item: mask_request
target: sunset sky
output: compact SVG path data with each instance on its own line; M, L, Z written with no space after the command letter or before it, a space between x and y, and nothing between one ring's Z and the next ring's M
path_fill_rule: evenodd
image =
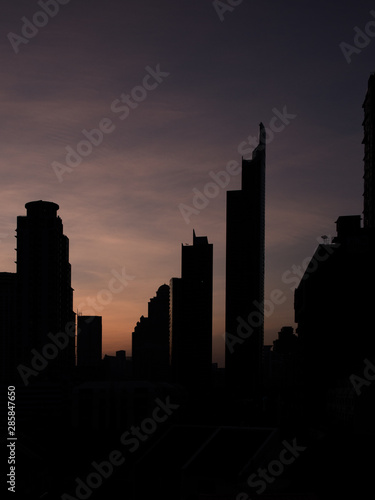
M75 310L90 315L89 299L104 298L115 272L133 277L97 314L103 315L103 354L125 349L131 355L131 334L141 314L147 315L147 303L161 285L180 273L182 243L192 243L193 229L214 244L214 329L213 360L223 364L224 352L225 228L226 189L240 189L240 175L230 175L229 185L208 191L213 195L202 209L193 206L194 192L203 191L230 162L242 160L238 146L250 156L258 135L259 121L270 129L266 164L266 299L276 287L286 298L265 321L265 343L272 343L282 325L294 325L292 283L286 283L283 274L307 263L322 235L335 236L335 221L339 215L361 214L363 185L362 106L370 73L375 71L375 3L368 1L234 1L224 12L223 3L210 0L71 0L56 8L51 0L48 15L40 6L48 1L5 0L1 14L1 150L0 271L15 272L16 216L26 214L24 204L37 199L59 203L65 234L69 237ZM101 127L105 132L91 136L96 145L81 143L92 130ZM183 218L180 203L195 208L188 221ZM356 45L350 57L345 57L340 42ZM83 158L65 155L79 146ZM357 34L366 27L370 36ZM284 122L274 117L284 114Z

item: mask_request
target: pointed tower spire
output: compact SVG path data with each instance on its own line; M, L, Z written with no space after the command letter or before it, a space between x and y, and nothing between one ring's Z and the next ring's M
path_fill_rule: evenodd
M263 147L265 148L266 142L266 133L265 128L262 122L260 122L259 127L259 144L264 146Z
M253 151L252 156L253 160L257 155L260 152L265 151L266 143L266 133L265 128L262 122L260 122L259 127L259 140L258 145Z

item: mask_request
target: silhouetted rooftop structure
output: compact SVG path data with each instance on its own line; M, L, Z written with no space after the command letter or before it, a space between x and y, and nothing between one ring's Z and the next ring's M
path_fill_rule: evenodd
M38 201L34 201L26 203L25 207L27 211L27 217L46 218L57 218L57 212L59 209L59 205L53 202L48 202L40 200Z

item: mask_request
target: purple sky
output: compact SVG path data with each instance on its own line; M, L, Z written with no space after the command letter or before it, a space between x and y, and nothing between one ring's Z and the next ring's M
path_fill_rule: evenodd
M225 190L240 188L240 175L231 175L228 187L218 189L205 208L185 221L178 207L182 203L193 207L193 188L202 191L212 179L209 173L223 171L230 161L240 161L239 144L258 135L258 123L279 128L267 145L266 232L266 298L278 287L286 298L265 321L265 343L271 343L282 325L294 325L292 284L283 282L282 274L303 263L314 252L320 235L335 235L335 221L339 215L361 214L363 185L362 106L370 73L375 71L375 10L374 2L272 1L253 2L246 0L219 16L212 0L105 0L71 0L53 17L40 15L41 5L31 0L5 1L1 17L1 150L0 271L15 271L16 216L25 214L25 202L41 199L58 203L65 233L69 237L75 309L91 314L88 302L100 298L98 314L103 315L103 353L113 354L116 349L131 351L131 333L141 314L147 315L147 303L159 286L180 273L181 243L192 243L193 227L198 236L205 235L214 246L214 360L222 364L224 354ZM66 165L66 146L77 149L77 144L86 139L82 131L97 128L107 126L101 142L75 167L61 175L60 182L51 164ZM110 294L106 292L116 271L121 274L123 269L133 278L123 290ZM354 46L355 28L367 28L372 37L358 39L349 64L340 47L342 41ZM23 16L39 24L38 33L25 30ZM275 109L293 116L286 125L274 118ZM120 99L132 94L128 113ZM158 68L163 76L144 78Z

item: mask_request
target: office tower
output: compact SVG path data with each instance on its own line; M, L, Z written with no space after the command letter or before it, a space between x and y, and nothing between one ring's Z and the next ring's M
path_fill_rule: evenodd
M364 359L375 360L375 345L373 311L374 294L372 290L375 274L375 269L373 256L375 248L375 228L360 228L361 215L339 217L336 222L337 228L337 236L331 244L322 244L318 246L295 292L295 320L298 324L297 332L299 339L303 390L302 399L305 418L309 425L326 425L328 421L339 424L357 421L365 425L368 415L373 414L373 408L365 408L369 401L368 396L361 394L361 405L356 408L353 397L358 399L351 379L352 375L363 376L365 366Z
M102 358L102 316L88 316L78 315L77 320L77 366L91 368L100 366Z
M212 291L213 269L213 245L208 243L207 237L197 237L194 230L193 235L193 245L182 245L182 255L181 278L172 278L170 284L171 291L170 314L170 348L172 377L175 381L187 387L203 387L210 383L212 366Z
M298 324L297 331L302 351L306 376L313 386L325 387L341 379L346 379L357 370L362 370L363 359L375 357L375 338L372 333L373 317L372 309L373 299L372 287L375 276L375 269L373 257L375 244L374 229L361 228L361 215L341 216L336 220L337 236L330 244L319 244L295 292L295 320Z
M368 80L368 90L363 104L364 114L363 129L364 127L364 138L362 143L364 144L364 208L363 212L364 218L364 227L375 227L375 73L373 73Z
M16 283L17 275L14 273L2 272L0 275L0 381L9 383L10 384L15 383L16 353L16 302Z
M242 190L227 191L226 241L226 323L225 366L227 384L232 392L239 398L249 398L259 390L261 385L263 338L264 263L265 245L265 177L266 141L264 125L260 124L259 145L254 149L251 160L242 159Z
M51 336L65 331L74 325L75 316L73 310L73 290L71 286L71 267L69 261L69 240L63 233L63 226L61 218L57 215L58 205L52 202L38 201L26 203L27 216L17 216L17 267L18 289L18 305L19 309L17 338L19 362L29 366L32 355L31 350L34 349L42 354L44 346L51 343ZM47 372L51 370L64 376L69 375L75 364L75 337L70 335L67 340L68 345L63 348L58 348L58 354L48 361L48 369L42 371Z
M142 316L136 326L132 335L132 350L133 372L135 378L140 380L161 381L167 381L169 377L169 285L163 284L157 291L155 297L151 298L148 304L148 317Z

